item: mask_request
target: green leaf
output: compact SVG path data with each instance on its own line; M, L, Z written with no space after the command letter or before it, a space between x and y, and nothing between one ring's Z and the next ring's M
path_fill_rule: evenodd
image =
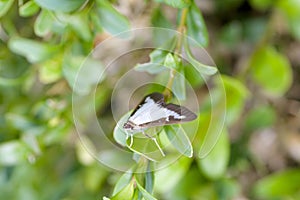
M177 185L180 185L180 182L185 175L189 169L192 162L192 159L183 156L174 162L172 162L172 165L168 165L168 167L162 169L157 171L155 171L155 178L154 191L157 191L161 193L164 193L169 191Z
M150 63L144 63L142 64L138 63L134 68L136 71L140 71L141 72L145 71L151 74L157 74L166 69L162 64L154 63L148 62Z
M204 80L200 74L198 72L192 65L188 64L189 65L183 66L184 72L185 77L188 83L193 87L194 87L204 84Z
M112 195L114 196L115 195L128 185L132 179L133 175L131 170L130 170L126 172L120 177L120 178L116 184L114 188L113 193Z
M132 111L129 112L122 116L118 122L117 123L115 127L113 132L113 136L116 142L121 145L124 146L126 146L126 142L128 133L123 129L123 125L125 124L129 117Z
M132 180L130 183L115 195L109 199L113 200L132 200L132 198L134 194L134 184Z
M277 52L273 47L267 46L260 49L256 51L251 59L251 74L255 82L262 87L263 91L268 94L274 96L280 96L284 94L290 87L292 83L292 70L289 62L287 58L283 55Z
M220 179L222 180L218 180L215 185L215 189L217 192L219 198L217 199L236 199L240 193L241 192L241 188L240 184L237 180L233 179Z
M4 16L8 11L12 5L14 1L15 0L1 0L0 3L0 17Z
M48 60L40 64L39 73L39 77L42 83L46 84L51 83L56 81L62 77L62 68L61 66L62 58L59 56Z
M251 5L251 6L255 8L255 9L262 10L262 11L266 10L271 7L274 3L274 1L272 0L251 0L249 1Z
M279 2L278 0L276 6L283 12L287 20L287 24L289 25L291 33L293 34L296 39L300 40L300 17L300 1L298 0L280 0Z
M187 34L195 40L204 47L206 47L208 44L209 39L208 38L208 34L205 23L203 19L202 15L199 9L195 3L193 3L189 8L187 16L187 22L186 20L187 26Z
M124 16L119 13L111 4L104 0L97 0L98 8L98 14L100 22L101 23L103 28L108 32L112 34L117 34L126 31L130 29L130 25L128 19Z
M26 156L29 152L28 148L22 143L20 141L16 140L14 141L13 141L1 143L0 148L0 165L9 166L15 165L25 161L26 160Z
M187 59L191 64L200 74L201 75L212 75L218 72L218 69L216 67L203 64L204 63L201 63L195 59L190 49L188 39L189 38L185 37L184 44L185 51L187 55Z
M148 166L147 171L145 175L145 187L146 191L147 191L151 194L153 193L154 181L154 174L153 169L152 171L150 167L148 167L152 164L149 162L148 161Z
M150 53L150 62L155 63L161 64L165 61L167 54L168 56L168 51L158 48L156 49Z
M226 96L226 109L227 107L226 114L226 121L229 126L231 124L239 118L242 112L247 98L250 94L248 90L243 84L242 82L238 81L238 80L228 76L222 75L222 80L225 88Z
M159 6L154 11L151 16L151 23L153 27L161 27L158 29L156 28L153 31L153 36L154 44L159 45L163 44L166 40L166 38L172 38L173 35L174 37L174 32L163 29L159 29L161 28L173 29L171 28L173 28L172 24L166 17Z
M224 128L223 131L220 136L216 144L211 151L204 159L197 158L198 164L204 175L211 179L217 179L221 177L226 171L229 160L230 150L230 145L227 131Z
M290 196L294 195L294 194L299 192L300 188L299 182L300 178L300 170L298 169L289 169L284 171L272 174L257 181L253 189L254 195L255 195L257 199L272 199L279 198L279 199Z
M176 62L176 61L172 54L170 53L168 53L165 58L164 62L164 66L165 66L171 69L177 69L178 62Z
M140 183L139 184L137 177L136 180L135 178L137 187L142 194L142 196L143 196L145 200L156 200L156 198L154 197L142 187Z
M174 147L182 154L188 157L192 157L193 155L193 149L190 141L181 125L168 125L170 126L165 126L164 129L168 138Z
M39 10L39 6L32 0L33 1L29 1L24 4L23 5L19 7L19 12L20 16L24 17L28 17L33 15L37 13Z
M56 11L67 12L71 12L76 10L80 8L86 1L87 0L35 0L36 3L41 7L49 10Z
M87 58L83 57L77 56L75 57L66 57L63 64L63 74L66 79L75 92L82 94L88 94L96 85L102 81L105 75L104 74L104 68L100 62L99 60L94 59L90 57ZM77 75L78 72L78 77Z
M252 109L247 115L245 121L245 127L246 131L251 132L255 130L271 126L272 125L273 125L276 120L276 113L274 109L272 107L268 106L257 106L259 107L252 108Z
M15 53L23 56L26 57L29 62L34 63L40 62L46 60L50 58L59 50L59 46L52 45L45 43L40 42L33 40L23 38L19 37L14 37L10 39L8 44L10 49Z
M90 30L88 17L87 13L78 13L80 14L76 14L70 15L62 14L58 15L59 20L63 21L64 23L69 25L74 32L76 34L82 39L86 41L90 41L92 39L92 35Z
M162 2L171 6L175 8L183 8L187 7L191 4L191 0L155 0L158 2Z
M167 69L163 64L165 62L166 58L166 57L169 53L169 51L163 49L170 49L170 51L173 49L174 39L171 39L171 40L165 43L162 48L158 48L154 50L150 53L150 62L142 64L138 64L135 66L135 70L140 71L145 71L151 74L156 74L161 72Z
M45 36L49 33L51 32L52 27L54 19L50 12L48 10L44 9L39 13L39 14L34 24L34 31L36 35L41 37Z
M178 70L179 71L176 71L172 87L172 91L175 95L178 100L185 100L186 98L186 93L185 80L185 76L183 66L182 64L177 64L179 65Z

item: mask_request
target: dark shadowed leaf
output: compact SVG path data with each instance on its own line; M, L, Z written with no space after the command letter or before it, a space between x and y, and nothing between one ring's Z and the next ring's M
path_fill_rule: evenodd
M195 40L204 47L208 45L208 34L205 23L203 19L202 15L199 9L196 4L193 3L189 8L189 10L187 16L187 34Z

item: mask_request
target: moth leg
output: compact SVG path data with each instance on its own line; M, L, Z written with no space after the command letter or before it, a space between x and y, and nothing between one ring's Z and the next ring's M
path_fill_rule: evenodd
M127 132L126 131L127 136L126 134L126 140L127 140L129 136L130 138L130 143L129 147L131 147L133 144L133 134L131 134Z
M144 132L143 133L144 135L154 141L159 150L164 157L165 155L163 151L159 145L156 138L155 137L151 137L151 136Z

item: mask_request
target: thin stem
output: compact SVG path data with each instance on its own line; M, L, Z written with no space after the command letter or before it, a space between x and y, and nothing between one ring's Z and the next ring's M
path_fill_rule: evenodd
M183 39L185 31L185 24L187 16L188 10L188 8L184 8L182 11L182 12L179 25L177 29L177 30L180 34L180 36L177 42L177 44L174 53L177 54L181 54L182 44ZM171 88L173 84L176 72L174 69L170 69L170 76L167 84L163 93L165 97L166 100L170 99L172 96L172 94L169 88Z

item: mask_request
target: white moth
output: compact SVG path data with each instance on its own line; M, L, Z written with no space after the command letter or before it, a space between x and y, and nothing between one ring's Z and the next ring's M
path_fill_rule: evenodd
M166 105L163 94L159 93L153 93L146 96L142 101L134 110L123 127L126 131L133 132L143 132L145 136L151 138L156 144L163 155L165 155L157 143L156 139L144 133L144 130L151 127L160 126L171 124L177 124L185 122L191 121L197 118L197 115L185 107L170 103ZM132 133L131 136L131 142L130 147L133 141L132 138Z

